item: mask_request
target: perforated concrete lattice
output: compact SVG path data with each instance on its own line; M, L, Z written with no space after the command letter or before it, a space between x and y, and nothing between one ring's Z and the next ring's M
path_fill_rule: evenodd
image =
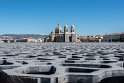
M26 82L35 83L124 83L124 70L123 66L124 62L124 43L0 43L0 69L8 75L12 77L14 77L14 79L18 79L23 80L19 82L21 83L28 83Z

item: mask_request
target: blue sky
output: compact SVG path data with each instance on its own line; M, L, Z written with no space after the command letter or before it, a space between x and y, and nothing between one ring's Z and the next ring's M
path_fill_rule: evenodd
M77 33L80 35L102 35L107 33L120 32L124 32L124 0L0 0L0 34L49 34L50 32L56 28L58 22L60 22L62 29L66 23L67 25L68 23L69 29L72 24L76 25L75 26L76 32Z

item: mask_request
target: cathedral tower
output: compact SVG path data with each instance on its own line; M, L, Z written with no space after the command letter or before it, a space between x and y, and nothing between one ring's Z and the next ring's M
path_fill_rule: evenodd
M74 33L75 32L74 28L75 28L73 24L71 27L71 33Z
M65 25L64 28L64 33L67 33L68 31L68 25Z

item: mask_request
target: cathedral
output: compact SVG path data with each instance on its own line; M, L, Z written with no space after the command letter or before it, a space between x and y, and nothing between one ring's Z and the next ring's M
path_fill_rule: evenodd
M77 36L75 32L75 28L74 25L71 26L70 31L69 33L68 29L68 25L65 25L64 27L64 31L62 31L62 29L60 25L59 23L55 30L55 31L56 32L52 31L49 37L51 43L52 42L76 42L77 40Z

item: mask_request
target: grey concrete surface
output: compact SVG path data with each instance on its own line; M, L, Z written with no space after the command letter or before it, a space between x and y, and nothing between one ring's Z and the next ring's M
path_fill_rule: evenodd
M15 76L21 79L26 83L28 79L32 80L32 83L102 83L104 79L108 79L109 78L114 77L114 80L117 77L123 77L124 75L124 70L123 66L124 62L124 43L0 43L0 69L6 73L11 76Z

